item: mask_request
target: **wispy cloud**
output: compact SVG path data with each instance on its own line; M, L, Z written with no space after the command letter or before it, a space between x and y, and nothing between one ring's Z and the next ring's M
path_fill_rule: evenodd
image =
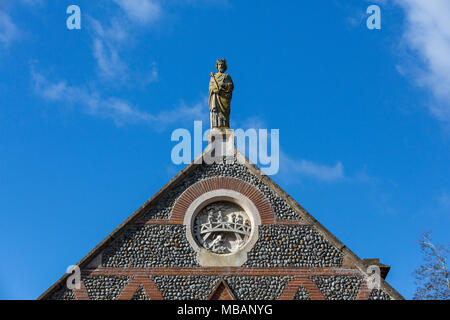
M10 13L11 9L15 4L19 4L32 7L38 5L42 5L45 0L18 0L13 2L8 0L0 0L0 46L7 47L13 42L17 40L21 37L22 33L20 28L17 23L13 18Z
M154 62L150 63L147 70L140 70L139 72L131 70L123 58L125 49L132 47L137 32L136 27L142 27L144 23L149 23L161 15L160 10L153 6L152 1L145 1L131 0L123 1L115 0L120 6L120 11L125 11L125 17L122 13L118 13L110 18L109 21L100 21L93 17L88 17L92 39L92 49L93 55L98 67L98 74L102 80L107 80L122 84L130 79L130 75L138 75L140 81L134 81L145 85L156 80L158 76L157 70ZM142 75L143 72L147 74Z
M418 85L429 89L433 96L434 100L429 102L429 109L434 116L445 123L450 124L450 21L449 17L450 13L450 2L447 0L395 0L402 7L406 15L406 24L404 34L404 40L408 48L414 52L419 60L414 60L414 66L410 66L401 68L403 74L414 78ZM413 71L406 71L409 69Z
M333 182L346 179L343 165L340 161L333 165L321 164L310 161L303 159L296 160L285 154L281 152L280 157L280 171L281 175L288 175L291 179L296 176L300 178L308 177L327 182Z
M65 80L55 82L51 82L41 74L32 69L32 76L35 92L41 97L52 102L65 102L74 105L79 106L84 113L91 115L114 120L117 125L121 125L129 123L145 122L153 120L153 116L145 112L140 111L129 103L123 100L115 98L103 98L100 93L96 91L74 86L69 86Z
M93 55L97 63L100 77L108 79L121 78L127 73L127 66L120 56L119 52L123 43L125 42L128 37L126 22L121 21L121 23L117 22L110 24L105 29L104 25L94 18L89 18L88 20L92 26L93 34Z
M266 129L268 125L267 124L264 119L257 115L255 115L241 120L240 119L236 119L236 121L233 121L233 127L238 128L242 128L243 130L252 129Z
M12 41L18 38L20 33L18 28L14 22L13 21L10 15L0 7L0 44L4 46L5 47L9 46Z
M166 124L171 123L184 123L188 122L192 123L193 120L200 120L204 121L208 119L209 114L208 103L207 98L203 98L190 106L183 101L179 102L176 108L172 108L168 110L163 111L154 116L154 120L158 123Z
M113 0L116 4L120 6L127 15L130 20L135 23L143 25L155 22L159 19L162 13L162 9L159 1L151 0Z
M286 180L286 182L301 181L305 178L310 178L325 182L334 182L344 180L350 181L351 180L362 182L370 179L365 171L361 171L358 176L352 179L345 176L343 164L339 161L335 165L322 164L303 159L296 159L281 150L279 160L280 166L278 176L281 179ZM251 129L267 129L270 133L270 129L264 119L259 116L253 116L241 121L236 121L236 127L244 130ZM268 134L269 144L271 144L270 134ZM282 136L282 131L279 135ZM245 150L241 150L242 153Z
M33 81L34 89L37 95L46 100L52 102L63 102L78 107L84 113L96 117L113 120L117 125L121 125L142 123L151 125L157 131L162 131L171 125L191 122L195 120L200 120L204 119L208 109L206 103L205 98L189 107L183 102L169 111L165 111L154 114L144 111L126 100L114 97L103 97L100 92L83 87L71 86L64 80L53 82L48 80L46 77L32 69L31 73Z

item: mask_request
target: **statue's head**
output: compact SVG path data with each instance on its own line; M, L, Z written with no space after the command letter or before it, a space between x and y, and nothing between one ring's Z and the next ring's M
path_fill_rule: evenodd
M218 72L222 73L226 72L227 68L226 59L217 59L216 62L216 68Z

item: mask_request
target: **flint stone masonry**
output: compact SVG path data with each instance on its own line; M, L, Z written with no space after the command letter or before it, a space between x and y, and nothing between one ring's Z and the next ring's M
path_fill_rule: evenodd
M207 300L215 286L222 278L212 276L151 276L152 280L156 283L164 298L168 300ZM237 300L272 300L279 299L286 285L294 277L288 276L227 276L223 278L227 283L235 296Z
M287 276L262 276L258 277L244 276L230 276L224 277L237 300L274 300L279 299L288 282L293 279L293 277Z
M306 289L302 286L300 286L294 297L294 300L311 300L311 299Z
M52 297L51 300L76 300L73 290L64 287L57 291L55 292Z
M391 297L386 293L382 290L377 289L373 289L370 295L369 300L391 300Z
M175 202L182 193L193 184L199 181L215 177L230 177L242 180L258 189L265 197L269 202L278 219L286 220L301 220L300 215L293 210L289 205L274 192L245 166L239 163L234 159L232 163L225 164L213 164L209 165L205 163L201 164L180 183L174 187L167 190L157 203L150 208L144 215L142 220L155 219L169 219Z
M321 292L327 300L354 300L359 291L360 285L361 287L362 277L356 276L311 276L310 279L315 282Z
M259 231L259 238L256 244L248 254L248 260L244 266L253 267L338 267L342 265L342 254L327 241L316 231L310 226L303 225L295 226L271 225L269 226L260 226Z
M84 283L88 293L90 300L114 300L118 298L120 294L127 284L131 277L127 276L97 276L93 277L85 277L82 279Z
M191 267L198 266L195 253L187 241L185 234L185 227L180 225L134 225L127 230L104 251L102 257L102 265L106 267L137 267L141 268L152 267Z
M149 297L142 286L139 286L132 298L131 300L150 300Z

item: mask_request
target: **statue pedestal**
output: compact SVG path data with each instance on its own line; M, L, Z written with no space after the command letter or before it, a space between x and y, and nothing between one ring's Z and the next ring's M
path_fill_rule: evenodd
M235 136L234 131L228 128L212 128L209 133L209 143L206 154L204 156L204 161L209 164L216 163L221 163L225 162L228 163L234 159L235 155Z
M234 143L234 130L227 128L216 128L218 127L210 129L209 136L209 143L213 143L211 142L216 141L229 142L230 140Z

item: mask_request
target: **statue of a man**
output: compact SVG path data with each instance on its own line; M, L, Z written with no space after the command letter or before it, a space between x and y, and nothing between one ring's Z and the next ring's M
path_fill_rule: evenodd
M218 59L216 62L217 74L211 73L211 78L209 86L209 107L211 119L211 128L221 127L228 128L230 127L230 107L234 86L231 77L224 72L227 70L226 59Z

